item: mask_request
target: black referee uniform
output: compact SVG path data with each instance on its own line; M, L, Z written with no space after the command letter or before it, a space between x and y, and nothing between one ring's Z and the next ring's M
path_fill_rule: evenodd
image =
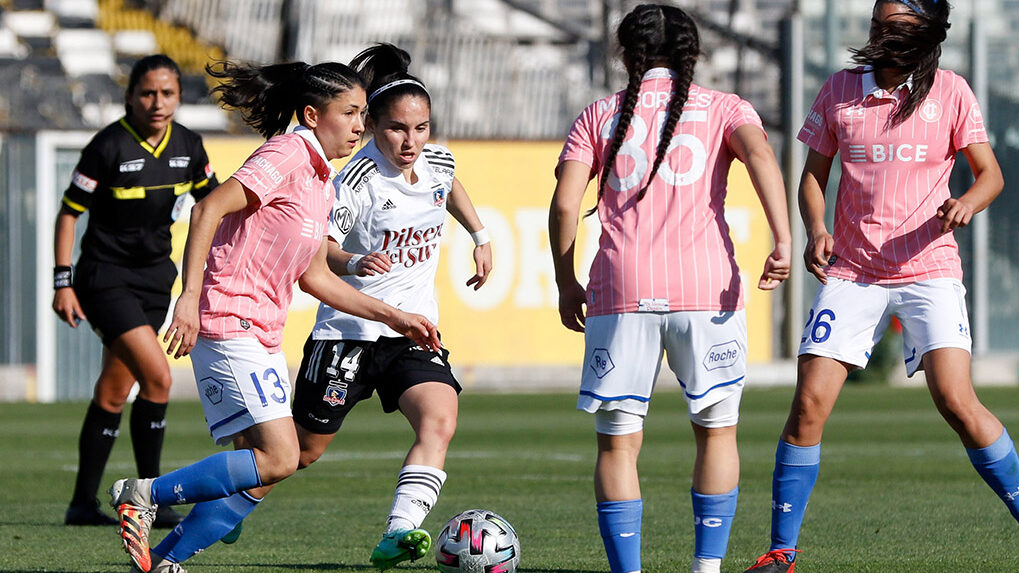
M99 132L84 149L69 186L63 195L63 205L77 213L90 212L73 281L75 293L89 321L106 346L128 330L147 324L158 330L165 318L169 305L171 287L178 271L169 257L171 250L170 226L180 214L187 192L199 200L218 185L199 135L174 122L169 125L161 141L153 148L123 118Z

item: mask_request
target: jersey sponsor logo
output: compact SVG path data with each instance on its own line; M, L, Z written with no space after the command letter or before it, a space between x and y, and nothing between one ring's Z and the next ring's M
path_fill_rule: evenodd
M249 330L251 326L250 322L247 320L242 318L239 321L240 326L245 330Z
M378 168L374 161L368 157L363 157L350 163L344 168L341 183L352 189L354 192L359 192L361 188L374 174L378 173Z
M843 108L841 112L842 116L845 120L857 120L865 118L866 113L863 107L859 106L849 106L844 108Z
M90 193L94 192L98 184L97 180L91 178L75 170L72 176L72 181L74 185L83 190Z
M741 356L741 350L737 341L733 340L728 342L710 347L703 360L703 367L708 371L733 366Z
M386 200L383 205L382 204L381 210L388 210L395 209L396 207L395 203L390 199L386 199Z
M437 207L441 207L445 204L446 198L446 192L444 187L440 184L435 184L432 189L433 204Z
M344 234L349 233L352 228L354 220L351 210L347 206L342 206L333 211L333 224Z
M938 121L942 118L943 110L941 103L937 100L928 98L921 106L919 111L919 115L921 119L929 123L933 123Z
M189 166L191 157L185 156L176 156L168 159L169 167L174 168L186 168Z
M253 164L260 169L272 180L274 184L278 185L282 183L283 177L275 166L267 159L261 156L255 156L252 160Z
M144 157L140 159L133 160L122 162L119 166L119 170L121 173L140 172L144 167L145 161Z
M973 103L969 112L970 118L973 122L978 123L982 123L983 121L982 112L980 108L979 103Z
M212 404L217 405L221 403L223 398L223 383L211 377L207 377L200 380L200 390L203 396Z
M848 150L849 162L854 163L917 162L926 162L929 146L925 144L916 144L905 143L901 144L848 144Z
M812 109L808 114L807 119L808 122L818 127L823 126L823 116L816 110Z
M597 377L600 379L602 378L614 369L614 363L608 350L603 348L597 348L593 351L589 365Z
M405 267L409 268L420 262L428 261L438 250L438 241L441 235L442 223L431 227L420 229L409 227L395 231L389 230L385 231L381 250L385 252L393 264L401 264Z
M324 231L324 225L318 221L306 218L302 220L301 236L306 238L317 239L321 238Z

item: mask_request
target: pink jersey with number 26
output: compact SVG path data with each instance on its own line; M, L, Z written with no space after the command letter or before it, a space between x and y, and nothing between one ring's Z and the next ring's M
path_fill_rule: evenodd
M652 168L666 115L674 73L664 68L655 68L644 74L634 115L597 209L602 225L600 247L591 267L587 295L588 316L645 311L738 310L743 307L743 294L728 227L723 216L729 167L734 157L728 139L737 128L748 123L762 129L761 120L750 104L737 96L692 85L665 158L641 201L634 201ZM600 174L611 144L623 97L623 91L589 105L576 120L566 140L559 162L578 161L590 166L593 174Z
M936 216L937 209L951 196L948 184L957 153L970 145L988 141L977 100L964 79L950 71L938 70L929 93L906 121L892 128L888 119L907 92L909 83L889 94L875 84L873 72L856 73L845 69L831 76L821 89L797 138L819 153L831 158L838 152L842 169L835 209L834 246L835 261L827 270L827 275L856 282L893 284L939 278L963 279L957 243L951 233L941 234L941 222Z

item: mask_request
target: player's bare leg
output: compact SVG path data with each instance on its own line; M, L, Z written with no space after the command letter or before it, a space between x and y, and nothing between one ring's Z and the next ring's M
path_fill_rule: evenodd
M982 448L988 446L1001 436L1003 427L1000 421L979 401L972 384L970 372L971 360L969 351L957 348L942 348L927 352L922 358L928 387L937 409L948 423L959 436L964 446L968 448Z

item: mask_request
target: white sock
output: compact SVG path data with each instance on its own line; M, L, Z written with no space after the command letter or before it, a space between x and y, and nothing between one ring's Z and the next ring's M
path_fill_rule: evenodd
M694 557L691 570L692 573L720 573L721 559L698 558Z
M446 473L438 468L420 465L407 465L402 468L399 475L393 503L387 522L386 533L401 529L418 529L435 503L446 478Z

